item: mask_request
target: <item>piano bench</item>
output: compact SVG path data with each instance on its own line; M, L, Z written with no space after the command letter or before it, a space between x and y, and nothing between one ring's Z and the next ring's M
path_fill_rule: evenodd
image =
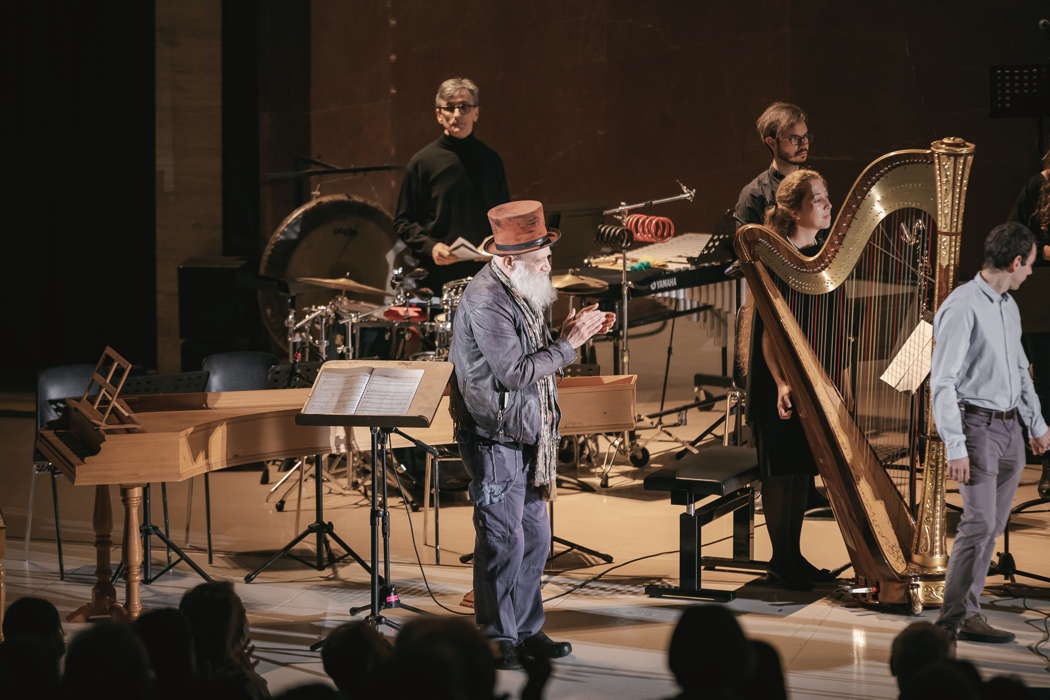
M734 592L716 589L706 589L701 586L701 567L711 570L720 567L762 571L767 569L767 563L753 561L754 517L754 483L760 478L756 450L748 447L710 446L695 454L689 453L672 466L661 469L648 476L643 483L646 490L669 491L672 505L685 505L686 511L679 516L679 586L649 585L645 590L649 597L693 598L728 602L735 598ZM732 557L705 557L700 554L702 526L731 512L733 516ZM719 497L697 508L696 503L710 496Z

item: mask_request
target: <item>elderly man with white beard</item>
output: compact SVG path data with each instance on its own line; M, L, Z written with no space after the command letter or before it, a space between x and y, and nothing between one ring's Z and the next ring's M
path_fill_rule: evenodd
M514 201L494 207L487 212L493 234L484 241L481 248L494 256L465 289L455 316L450 357L455 366L451 406L462 459L471 476L470 493L474 506L475 545L474 560L474 599L476 620L492 643L498 668L518 668L520 655L556 658L571 654L570 643L552 641L543 631L544 614L539 585L549 551L550 533L546 504L556 490L556 453L560 415L554 374L575 360L577 349L594 335L610 331L616 317L593 306L569 314L556 341L545 323L546 310L557 297L550 280L550 248L561 234L546 227L540 201Z

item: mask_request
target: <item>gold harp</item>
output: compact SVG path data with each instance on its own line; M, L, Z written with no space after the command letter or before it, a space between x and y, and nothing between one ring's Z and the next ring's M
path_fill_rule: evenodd
M870 603L907 604L913 613L943 601L943 579L946 563L944 488L945 472L944 448L934 429L925 380L916 390L901 391L880 378L893 359L930 351L907 341L921 324L928 321L954 285L966 189L975 146L957 137L935 141L928 150L899 150L877 159L864 170L844 200L826 241L814 257L801 256L791 243L763 226L747 225L737 231L735 243L757 310L793 391L793 399L857 576L857 596Z

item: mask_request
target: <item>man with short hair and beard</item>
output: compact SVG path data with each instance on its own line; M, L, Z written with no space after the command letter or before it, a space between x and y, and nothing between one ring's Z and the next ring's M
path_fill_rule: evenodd
M517 201L494 207L487 213L493 232L481 245L493 258L466 287L455 316L450 357L456 368L452 389L452 408L461 457L471 477L470 494L473 502L476 539L474 555L474 600L476 620L493 644L498 668L517 668L519 654L559 658L572 652L568 642L554 642L542 632L544 614L539 582L549 552L550 532L546 504L556 490L556 453L560 415L554 374L575 360L577 349L594 335L609 331L616 317L593 306L569 314L556 341L548 330L544 315L558 295L550 282L550 246L560 238L560 233L546 228L541 202Z
M759 137L772 154L772 161L769 168L758 175L740 191L733 213L733 218L737 227L749 224L764 224L767 210L776 205L776 192L786 176L798 170L807 163L812 137L808 127L806 114L796 105L784 102L774 102L767 107L756 121L756 129ZM821 513L829 507L828 500L817 490L814 480L810 479L806 510L821 509ZM818 232L818 242L822 242L827 229Z
M808 128L806 115L798 105L782 102L774 102L766 108L756 121L756 127L759 137L771 152L773 159L769 168L758 175L741 190L733 214L737 227L747 224L762 224L765 219L766 210L775 204L777 188L786 176L803 166L807 161L812 138Z

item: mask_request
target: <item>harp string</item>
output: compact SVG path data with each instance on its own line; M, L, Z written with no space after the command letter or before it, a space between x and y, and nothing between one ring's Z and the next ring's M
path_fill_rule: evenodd
M914 480L916 422L920 419L913 394L895 390L880 379L890 361L896 356L921 318L924 298L928 303L932 290L932 280L924 266L932 252L933 228L930 215L918 209L904 208L890 214L876 226L857 264L844 282L831 292L813 295L800 292L778 278L777 285L827 373L899 491L908 501Z

